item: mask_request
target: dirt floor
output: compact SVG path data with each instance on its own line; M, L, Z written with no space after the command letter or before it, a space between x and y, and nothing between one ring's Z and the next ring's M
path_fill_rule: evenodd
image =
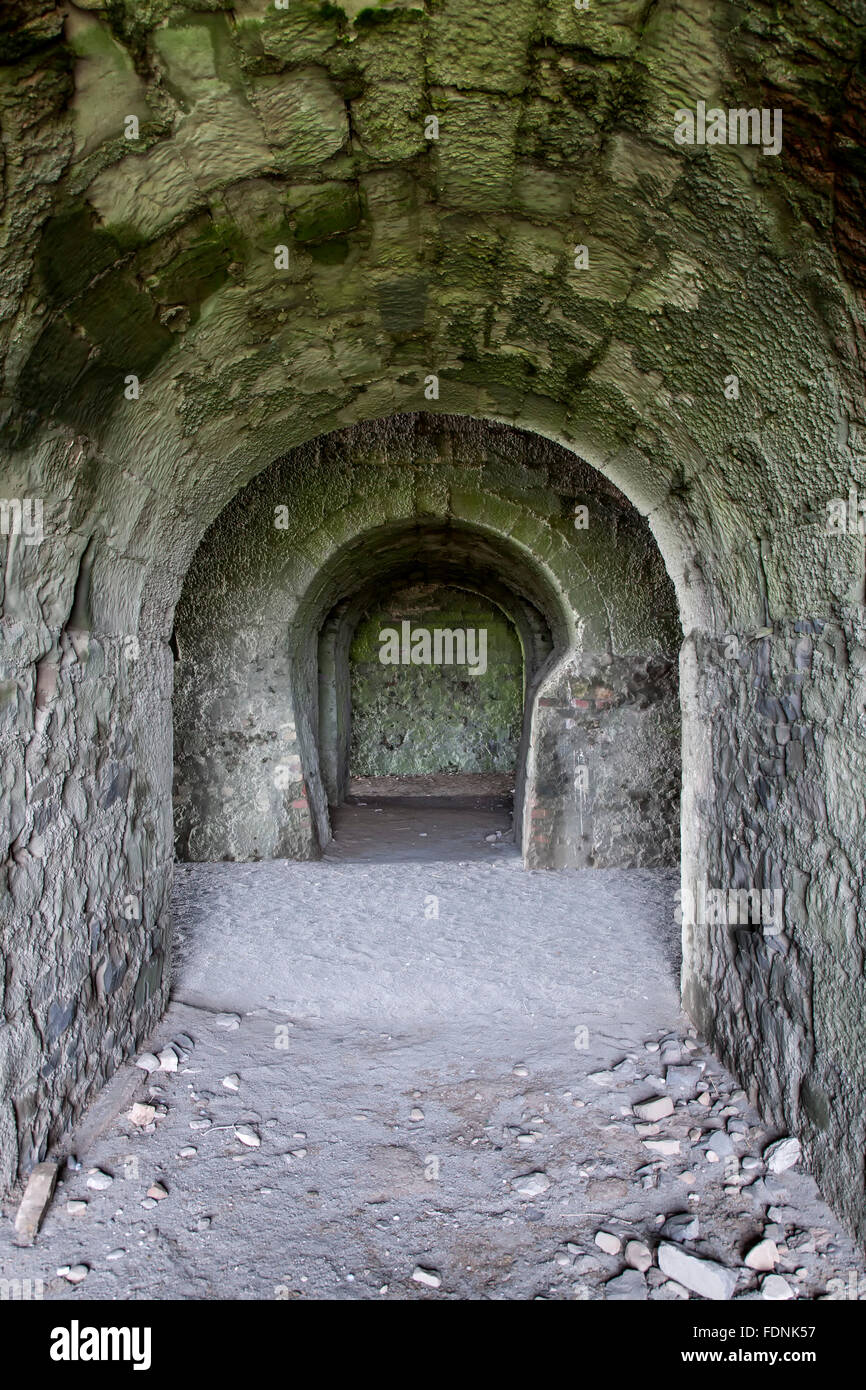
M490 788L477 790L485 805L349 805L337 817L337 838L322 862L178 865L175 894L177 938L174 1001L143 1061L154 1071L128 1064L103 1093L70 1143L77 1163L66 1167L35 1247L14 1249L11 1220L1 1226L0 1276L40 1281L45 1299L298 1299L566 1299L805 1298L866 1296L863 1259L830 1212L800 1162L786 1168L787 1150L766 1151L782 1135L762 1124L736 1083L704 1048L678 1007L675 872L525 872L507 836L508 812ZM633 1106L660 1097L658 1120L641 1118Z

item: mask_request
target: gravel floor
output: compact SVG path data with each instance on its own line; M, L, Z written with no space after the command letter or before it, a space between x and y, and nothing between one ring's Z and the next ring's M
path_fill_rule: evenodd
M684 1298L720 1288L738 1298L850 1296L866 1289L863 1261L800 1165L774 1174L761 1157L779 1134L764 1128L731 1078L695 1039L678 1007L673 874L647 871L524 873L512 847L494 839L484 816L427 832L410 858L411 821L378 854L371 848L369 807L321 863L179 865L175 897L178 946L174 1002L151 1046L174 1071L124 1067L91 1110L73 1141L82 1167L64 1175L34 1248L14 1250L8 1221L0 1238L2 1277L42 1279L45 1298L85 1299ZM631 1107L657 1095L672 1097L674 1113L643 1122ZM762 1237L776 1246L764 1271L747 1267L743 1255ZM678 1212L684 1220L662 1234L662 1222ZM462 836L464 858L451 857Z

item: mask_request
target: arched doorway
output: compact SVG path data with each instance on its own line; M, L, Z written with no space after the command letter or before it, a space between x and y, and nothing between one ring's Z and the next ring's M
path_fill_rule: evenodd
M215 523L191 567L177 613L176 631L183 658L176 668L177 842L181 859L316 857L332 838L329 805L339 805L347 793L351 743L349 653L356 627L394 585L423 581L482 595L503 613L518 635L524 658L524 706L515 770L515 836L528 868L674 865L678 852L679 732L677 681L678 619L672 587L646 523L617 489L574 456L544 441L501 428L479 427L474 437L442 420L416 416L346 431L290 456L250 484ZM388 466L381 459L382 430L392 441Z

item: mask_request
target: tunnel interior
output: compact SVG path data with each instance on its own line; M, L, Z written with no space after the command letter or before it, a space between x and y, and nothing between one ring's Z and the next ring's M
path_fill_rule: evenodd
M583 8L543 3L348 6L207 0L206 12L167 0L72 4L14 0L0 20L3 211L0 767L0 916L7 966L1 977L0 1184L9 1189L48 1153L162 1018L172 987L172 888L177 866L312 863L330 851L331 820L352 769L350 632L416 571L496 604L519 633L527 675L515 787L515 835L527 870L681 864L683 1008L765 1117L794 1133L830 1201L866 1237L866 890L861 872L866 801L864 542L866 276L863 183L866 73L860 7L623 0ZM678 116L718 104L722 115L785 116L782 144L680 142ZM782 894L780 915L739 929L691 910L709 893Z
M678 617L673 589L649 529L628 501L593 469L540 438L476 422L414 416L350 429L278 461L237 496L207 534L189 570L176 616L175 777L176 845L181 859L317 857L332 839L332 812L347 799L353 772L393 779L438 773L501 774L513 799L513 836L528 867L667 865L677 863L679 790ZM259 786L250 788L249 756L261 766ZM479 630L484 613L485 669L482 674ZM495 492L507 508L496 526ZM420 635L412 663L413 612ZM404 750L386 745L395 728Z

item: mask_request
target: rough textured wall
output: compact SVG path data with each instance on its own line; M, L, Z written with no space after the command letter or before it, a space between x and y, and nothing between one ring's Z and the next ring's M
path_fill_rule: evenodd
M452 588L426 585L404 590L386 600L359 624L350 651L352 726L350 772L352 776L419 775L436 772L515 772L523 715L523 656L518 636L501 611L480 597ZM411 629L485 631L485 669L470 675L466 665L383 665L379 632L391 627L402 633L402 621L409 621ZM479 668L480 646L471 651Z
M672 587L646 524L613 486L561 447L508 428L440 417L411 416L353 428L290 454L245 489L211 528L190 567L176 616L175 743L177 767L175 798L178 854L195 859L314 855L330 836L326 799L333 795L321 748L320 632L334 607L358 594L357 619L400 577L427 583L461 583L503 608L530 654L526 720L518 756L528 776L517 802L518 831L532 867L677 862L679 729L676 660L680 636ZM551 654L531 631L525 604L546 616L555 646ZM586 843L571 837L572 808L584 806L593 829ZM548 733L553 705L568 713L552 738ZM576 785L578 751L586 773L585 785Z
M710 741L712 777L687 789L684 801L685 886L696 894L699 883L783 890L781 930L742 926L687 925L688 945L700 966L685 992L686 1005L705 1032L748 1080L749 1089L779 1124L802 1130L829 1197L844 1209L851 1186L853 1165L866 1148L866 1086L862 1061L866 1055L866 981L861 927L865 909L860 831L866 820L866 708L862 679L866 664L866 625L862 608L848 610L844 621L802 620L772 622L759 635L731 633L723 642L695 641L683 658L701 672L694 702L684 713L690 736ZM731 1013L717 1011L714 995L721 991L734 1002ZM719 822L707 833L713 806L723 808ZM710 726L706 711L716 709L719 717Z
M863 818L836 814L856 798L863 755L862 673L855 661L864 594L863 535L827 536L825 502L866 486L864 374L864 6L717 0L607 0L584 13L548 0L445 0L434 7L350 11L296 0L283 12L260 0L187 8L170 0L58 6L47 0L11 0L0 13L2 497L44 501L42 544L3 535L2 928L16 986L5 999L2 1180L100 1084L105 1004L78 1011L54 1042L24 1004L48 960L28 944L40 939L62 978L84 978L61 924L75 919L83 875L104 942L146 971L151 941L168 939L170 757L166 687L174 603L199 540L240 487L295 445L362 420L427 409L504 420L558 440L607 475L649 519L675 583L688 644L684 666L685 877L728 864L732 836L751 882L775 861L793 901L805 873L808 925L788 920L784 936L804 964L803 1049L791 1011L762 1008L775 962L756 958L744 1002L717 932L687 942L683 976L693 1009L706 998L720 1044L768 1108L778 1088L756 1058L780 1055L789 1115L845 1215L865 1232L864 1134L848 1009L865 928L852 913L854 938L808 977L813 944L834 932L835 902L859 897ZM764 769L719 773L727 697L736 696L738 750L763 748L766 731L745 667L726 667L723 687L702 666L732 631L746 644L804 621L841 634L802 721L820 752L800 772L785 765L783 794L762 799ZM700 102L783 109L785 138L778 158L749 147L677 145L673 112ZM67 629L90 574L93 642L114 650L135 636L148 659L91 677L62 666ZM124 713L123 735L139 753L112 807L77 821L75 804L98 805L103 762L113 748L95 693ZM835 1151L816 1135L806 1106L811 1074L838 1074L846 1128ZM836 837L831 854L815 859L783 814L788 797L805 797ZM111 913L102 885L132 881L142 864L141 940ZM146 1032L149 1015L122 986L114 999L132 1034ZM312 835L278 797L273 813L297 852ZM55 1045L76 1054L80 1071L39 1072ZM13 1100L26 1093L34 1121L18 1121ZM424 138L428 115L439 118L439 140ZM588 246L586 270L574 266L575 245ZM139 120L139 140L125 138L128 115Z

